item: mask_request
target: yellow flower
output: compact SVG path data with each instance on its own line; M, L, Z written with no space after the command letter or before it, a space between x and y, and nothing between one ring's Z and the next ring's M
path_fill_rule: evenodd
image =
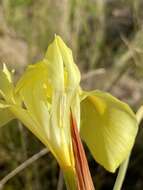
M71 136L70 121L70 111L75 119L82 138L86 143L96 161L109 171L114 172L127 156L132 149L138 128L136 119L134 114L127 104L125 104L109 94L99 91L86 92L81 90L79 83L80 83L80 73L73 60L72 52L65 44L59 36L55 36L54 41L49 46L46 54L43 60L36 64L29 66L15 87L13 84L10 73L5 66L1 72L0 70L0 92L1 96L0 107L0 126L2 126L11 120L17 118L49 148L63 169L75 167Z

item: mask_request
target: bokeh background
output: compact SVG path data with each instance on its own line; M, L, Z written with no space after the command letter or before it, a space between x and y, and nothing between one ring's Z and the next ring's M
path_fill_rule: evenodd
M72 48L75 61L81 70L82 76L82 80L81 84L84 89L98 89L110 92L117 97L126 102L136 111L143 102L143 10L143 0L0 0L0 66L4 61L10 69L15 69L15 78L18 79L28 63L34 63L42 58L46 50L48 45L53 39L55 33L61 35L65 42ZM26 129L17 121L14 121L0 129L0 180L30 157L45 147ZM65 185L62 189L58 184L62 182L59 167L50 152L36 161L19 173L10 179L3 187L4 190L40 190L65 189ZM143 190L143 131L141 125L132 154L126 178L124 183L123 190ZM115 181L116 174L111 174L106 171L93 160L87 149L86 150L93 179L96 186L96 190L111 190Z

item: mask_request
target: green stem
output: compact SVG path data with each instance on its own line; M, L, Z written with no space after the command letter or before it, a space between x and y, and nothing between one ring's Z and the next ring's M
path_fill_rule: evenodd
M63 170L62 169L64 177L67 189L68 190L78 190L77 184L77 180L75 171L71 168L67 168Z
M129 155L127 158L121 165L119 169L119 171L114 185L113 190L121 190L122 188L123 183L127 170L130 157L131 153L131 151ZM137 112L136 114L136 118L138 123L138 126L143 118L143 106L141 106Z
M130 157L130 154L127 159L122 163L119 169L118 175L116 179L116 182L115 182L113 190L121 190L123 183L127 170Z

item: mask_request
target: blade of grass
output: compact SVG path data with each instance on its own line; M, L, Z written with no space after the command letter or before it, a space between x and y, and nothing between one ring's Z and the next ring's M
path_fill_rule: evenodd
M122 187L125 177L127 170L130 157L131 153L131 151L129 155L127 158L121 165L119 169L119 171L114 185L113 190L121 190L122 188ZM141 106L138 111L137 110L136 117L138 122L138 126L143 118L143 106Z

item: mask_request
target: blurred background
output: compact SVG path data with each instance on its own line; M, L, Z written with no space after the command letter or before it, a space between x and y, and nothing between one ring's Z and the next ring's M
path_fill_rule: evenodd
M0 66L4 61L10 69L15 69L15 77L18 78L25 68L27 64L34 63L42 58L46 50L48 45L53 39L55 33L61 35L65 42L72 48L75 61L81 70L82 76L82 80L81 84L84 89L98 89L107 91L128 103L136 111L143 102L143 15L143 0L46 0L0 0ZM26 129L17 121L15 121L0 129L0 179L1 179L33 155L37 153L45 147ZM49 190L56 189L60 190L65 189L65 185L62 189L62 176L56 161L49 152L37 160L9 180L3 187L4 190ZM143 190L143 130L141 125L139 133L134 147L125 181L123 186L123 190ZM96 190L111 190L115 181L116 174L111 174L106 171L94 161L87 150L88 159L93 179L96 186Z

